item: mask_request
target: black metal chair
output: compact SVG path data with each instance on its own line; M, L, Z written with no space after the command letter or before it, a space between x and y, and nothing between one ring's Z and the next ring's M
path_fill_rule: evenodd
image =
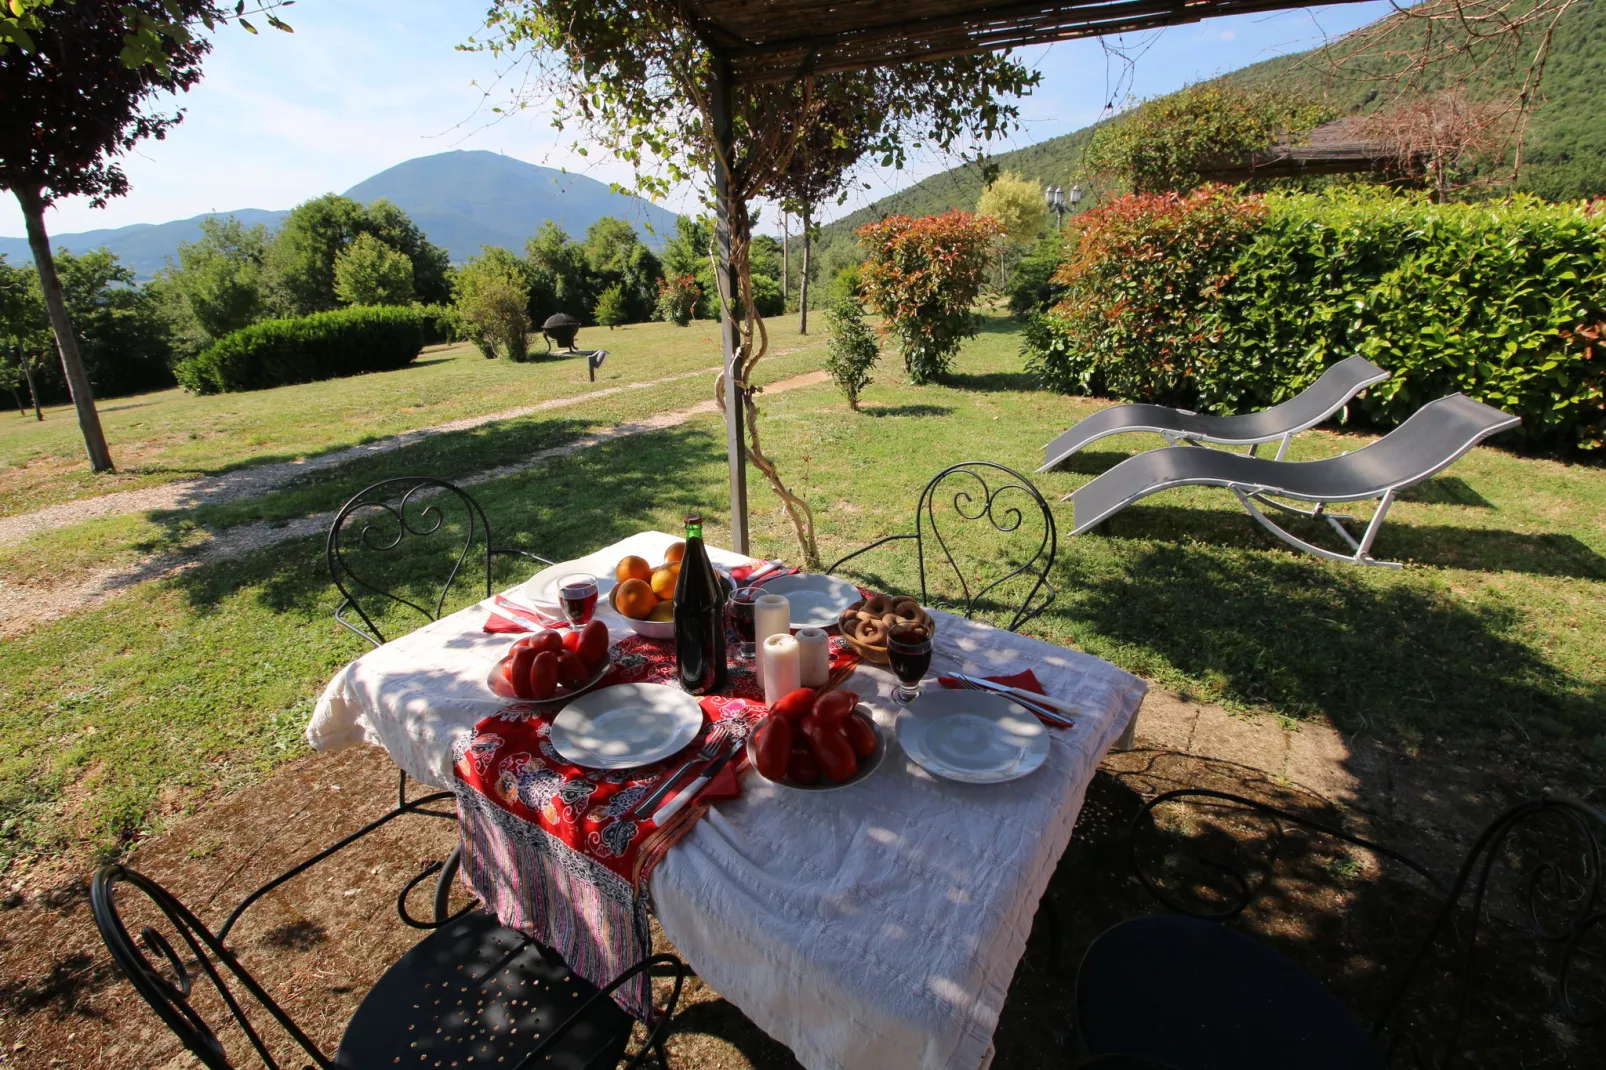
M984 596L1017 577L1034 580L1006 628L1013 632L1047 608L1058 594L1048 579L1057 551L1057 527L1051 508L1034 484L1025 476L1005 466L989 461L966 461L947 467L929 481L916 504L914 532L885 537L842 557L825 570L833 575L842 565L871 550L896 541L914 540L920 575L922 603L929 603L927 575L927 539L934 540L959 584L964 597L956 606L966 618L973 618ZM953 524L987 521L995 532L1008 536L1023 529L1028 511L1035 506L1044 524L1041 537L1033 548L1029 537L1035 528L1026 531L1025 548L1033 551L1023 564L972 592L970 583L951 550L938 509L939 491L945 495L944 482L953 481Z
M484 598L492 594L492 562L497 555L517 555L548 566L554 563L529 551L493 546L491 529L482 507L472 496L449 482L429 476L406 476L379 481L355 495L338 512L327 534L326 559L331 578L343 597L334 614L339 623L376 646L388 641L361 599L365 598L407 606L431 622L442 616L447 598L472 554L484 568ZM354 567L354 560L366 554L381 555L397 549L407 538L423 544L432 538L447 550L450 567L431 608L385 588L365 563L362 569ZM365 628L345 618L346 610L356 610ZM457 524L447 524L449 511L461 512Z
M1183 789L1159 795L1136 814L1128 832L1134 866L1143 885L1173 913L1129 919L1104 932L1087 950L1077 975L1073 1051L1077 1067L1205 1068L1334 1070L1402 1065L1445 1067L1461 1064L1481 927L1498 895L1510 894L1501 906L1557 955L1548 980L1558 998L1555 1013L1577 1028L1597 1028L1606 1020L1606 1002L1598 977L1588 996L1578 979L1582 963L1602 957L1583 946L1593 931L1606 936L1606 899L1601 892L1601 839L1606 813L1583 802L1545 798L1516 805L1496 818L1481 834L1451 882L1403 854L1323 823L1246 798L1206 789ZM1181 803L1203 804L1230 821L1253 815L1270 823L1272 842L1281 842L1291 826L1360 847L1416 876L1443 897L1409 962L1391 981L1370 1026L1364 1025L1313 977L1268 944L1224 925L1272 887L1270 863L1247 868L1223 856L1230 848L1219 845L1199 855L1172 841L1146 853L1172 867L1192 862L1192 880L1167 879L1146 869L1137 834L1159 828L1152 815L1160 807ZM1407 1030L1432 1016L1420 990L1434 962L1447 955L1454 967L1433 993L1451 1012L1425 1034L1414 1036ZM1497 894L1490 877L1503 859L1514 872L1515 884ZM1196 839L1207 826L1196 820L1181 823Z
M635 1067L651 1051L668 1070L662 1043L688 970L671 955L649 956L601 989L572 974L561 960L522 933L504 927L474 904L448 914L448 898L459 855L424 869L397 897L398 914L407 925L433 931L387 970L360 1003L332 1057L325 1054L251 974L228 945L228 936L247 909L270 891L399 815L395 810L252 892L231 912L216 933L151 878L119 865L104 866L91 881L91 906L96 925L117 966L185 1047L210 1070L231 1070L236 1064L194 999L197 968L211 986L226 1021L231 1018L264 1066L278 1068L267 1030L273 1026L319 1068L346 1070L432 1066L553 1067L563 1070L598 1070L619 1065L635 1022L610 996L621 986L656 969L674 978L668 1005L627 1067ZM157 909L134 939L125 924L118 895L126 888L139 892ZM432 875L436 876L434 921L413 919L406 906L408 894ZM442 793L413 802L412 808L450 793Z

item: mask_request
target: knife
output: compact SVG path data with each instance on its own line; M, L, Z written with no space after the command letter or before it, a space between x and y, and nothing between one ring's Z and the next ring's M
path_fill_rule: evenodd
M1080 712L1074 707L1043 695L967 674L956 672L952 674L955 678L988 691L1016 699L1029 706L1043 708L1051 719L1063 721L1069 726Z
M661 828L686 805L692 801L711 780L740 749L744 744L738 739L707 767L704 771L685 788L653 813L651 819L654 824Z

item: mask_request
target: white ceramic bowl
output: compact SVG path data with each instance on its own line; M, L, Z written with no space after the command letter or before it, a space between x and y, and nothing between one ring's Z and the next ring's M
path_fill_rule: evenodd
M885 734L867 708L861 703L850 714L868 723L876 735L876 745L871 754L859 761L856 774L843 782L832 782L823 776L817 784L809 785L794 782L789 778L771 781L758 770L756 760L756 729L747 736L747 756L755 774L767 781L795 790L809 792L828 791L848 787L872 775L884 759L887 747Z
M663 622L638 620L627 616L619 611L616 601L618 584L611 589L609 596L609 604L622 621L637 634L646 638L657 640L672 640L674 635L674 626L672 621ZM718 572L726 587L727 595L733 593L735 588L729 576L722 572Z

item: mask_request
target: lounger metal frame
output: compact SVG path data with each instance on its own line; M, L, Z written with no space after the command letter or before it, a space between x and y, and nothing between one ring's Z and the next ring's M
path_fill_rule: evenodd
M1312 510L1305 510L1279 502L1267 496L1264 490L1247 490L1238 486L1230 486L1232 491L1252 517L1275 536L1296 549L1333 561L1399 569L1404 566L1401 562L1381 561L1372 557L1370 551L1399 488L1391 487L1382 496L1360 539L1356 539L1344 526L1343 522L1357 522L1355 516L1325 513L1326 502L1318 502ZM1323 519L1355 552L1347 555L1328 550L1299 538L1273 521L1255 505L1256 501L1286 513L1312 519Z

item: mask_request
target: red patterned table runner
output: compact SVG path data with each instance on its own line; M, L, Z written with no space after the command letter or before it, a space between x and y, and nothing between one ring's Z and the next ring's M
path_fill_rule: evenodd
M632 814L630 810L699 750L714 732L739 745L767 710L751 668L732 665L729 694L702 699L706 722L700 735L675 757L643 768L608 772L565 763L550 743L550 724L557 710L515 702L477 724L474 736L462 744L453 767L464 846L463 882L506 925L523 930L559 953L576 974L603 986L650 951L643 892L653 868L714 802L740 796L739 777L747 765L743 748L692 804L684 807L659 828L648 814ZM606 683L674 683L675 669L671 646L633 636L613 646L616 667ZM649 1013L649 987L646 978L617 992L620 1004L641 1018ZM857 656L833 641L833 681L844 679L857 663Z

